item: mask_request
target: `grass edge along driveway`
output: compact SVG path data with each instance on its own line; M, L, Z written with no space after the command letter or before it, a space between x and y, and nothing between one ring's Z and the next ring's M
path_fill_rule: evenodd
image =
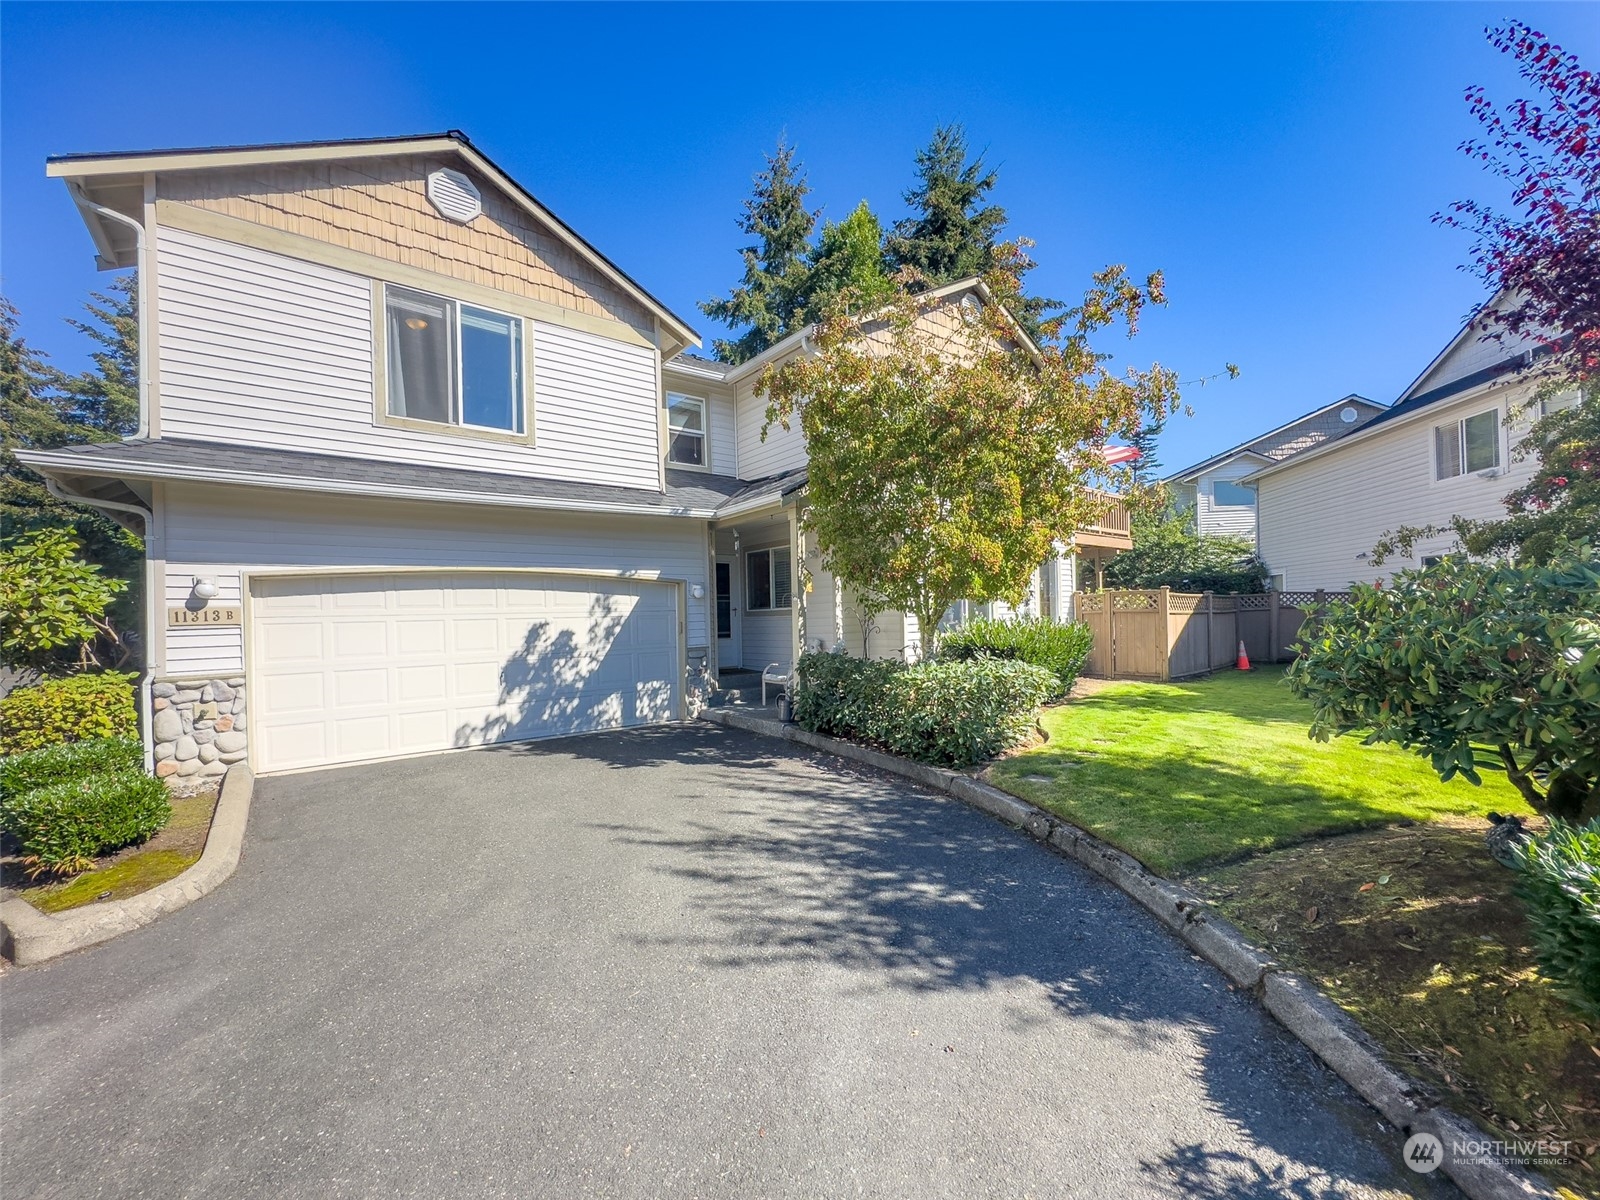
M1111 842L1161 874L1173 876L1321 836L1404 821L1426 821L1441 815L1481 816L1489 810L1527 815L1528 807L1502 776L1485 763L1483 787L1458 779L1443 784L1425 759L1390 745L1364 746L1354 734L1321 744L1308 738L1311 707L1290 692L1279 667L1172 683L1118 682L1041 714L1049 741L996 762L986 773L991 782Z

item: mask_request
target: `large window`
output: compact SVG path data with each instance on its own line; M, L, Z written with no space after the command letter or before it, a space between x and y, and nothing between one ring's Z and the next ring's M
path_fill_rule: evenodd
M1461 420L1435 426L1436 479L1441 480L1495 468L1500 464L1499 410L1490 410Z
M746 555L747 611L756 611L786 608L791 606L791 565L790 550L786 547L751 551Z
M703 399L669 392L667 399L669 426L668 462L681 465L702 466L706 464L706 443L705 403Z
M405 288L385 286L387 412L392 416L457 426L521 434L525 430L522 325L519 318Z
M1213 484L1213 502L1215 507L1254 507L1256 502L1256 494L1253 488L1225 480L1216 480Z

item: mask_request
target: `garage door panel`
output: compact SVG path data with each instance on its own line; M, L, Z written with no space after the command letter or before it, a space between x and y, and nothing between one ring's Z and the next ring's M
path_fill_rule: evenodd
M264 664L273 665L300 662L319 662L323 657L323 641L324 627L321 621L292 620L265 626L261 643Z
M338 660L367 658L384 659L390 656L389 633L392 625L386 620L352 619L336 620L330 627L333 657Z
M260 696L256 739L261 769L273 770L550 736L675 718L680 662L675 589L669 585L519 574L390 575L261 580L252 589Z

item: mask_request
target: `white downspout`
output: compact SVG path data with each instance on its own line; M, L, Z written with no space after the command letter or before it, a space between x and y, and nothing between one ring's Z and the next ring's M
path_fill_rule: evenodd
M68 180L68 188L76 203L102 217L133 229L136 245L137 297L139 313L137 360L139 406L137 425L131 439L142 440L148 437L151 409L149 357L151 353L149 315L146 229L141 222L89 199L80 181ZM144 644L146 663L139 684L139 717L143 734L145 771L153 772L153 718L151 690L156 664L151 660L159 639L155 621L157 595L147 545L144 566L145 583ZM151 512L144 508L119 502L78 497L65 493L54 481L47 478L46 485L51 494L67 502L136 513L142 518L147 542L151 531Z

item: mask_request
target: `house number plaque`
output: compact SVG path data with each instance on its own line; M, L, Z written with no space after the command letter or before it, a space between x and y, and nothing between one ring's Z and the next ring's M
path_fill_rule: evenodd
M214 626L238 626L242 624L242 611L239 605L209 605L203 608L193 609L183 606L171 606L168 610L168 627Z

